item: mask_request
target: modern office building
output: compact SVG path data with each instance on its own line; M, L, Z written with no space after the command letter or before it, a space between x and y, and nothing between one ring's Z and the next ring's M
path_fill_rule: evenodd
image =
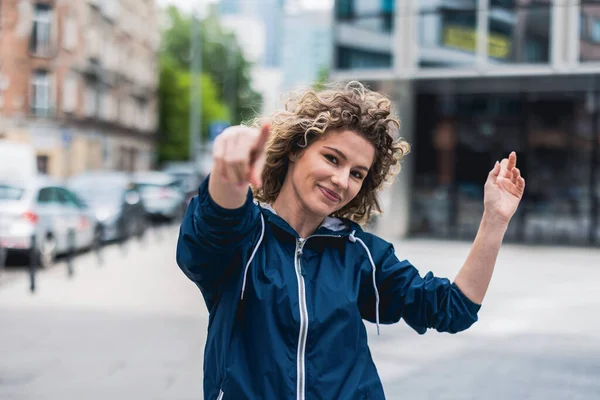
M250 17L256 17L261 20L264 25L265 37L264 47L265 51L262 61L262 65L266 68L279 68L281 61L281 40L283 27L282 23L284 15L285 0L221 0L219 3L219 13L224 16L230 15L234 15Z
M299 9L288 11L284 19L282 39L281 68L283 76L282 85L284 91L294 88L313 84L318 78L321 72L330 70L332 62L332 14L330 10L314 10Z
M493 164L513 150L517 151L521 170L527 181L525 197L507 232L506 240L523 243L600 244L600 78L600 2L588 0L336 0L335 5L334 50L334 78L340 80L358 79L390 95L396 102L403 123L402 134L413 146L412 154L406 158L402 179L382 197L389 214L382 220L382 229L390 234L473 239L483 210L483 184Z

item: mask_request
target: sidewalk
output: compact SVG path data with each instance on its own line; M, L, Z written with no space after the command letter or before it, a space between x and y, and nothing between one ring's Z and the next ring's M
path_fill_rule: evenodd
M202 389L202 356L207 322L199 290L176 268L174 252L177 230L170 227L161 243L151 234L145 246L132 242L124 258L118 245L107 248L104 266L98 266L94 254L86 255L76 260L74 279L68 280L65 269L60 266L40 273L37 294L29 294L26 276L0 289L0 399L7 400L154 399L198 399Z
M93 253L76 259L74 279L68 280L64 265L40 273L36 295L29 294L27 275L0 288L0 400L62 400L139 399L182 400L202 398L202 358L207 326L207 314L200 292L179 270L175 262L176 228L168 228L161 241L151 233L145 246L132 242L124 258L118 246L107 248L104 266L98 266ZM600 249L526 247L512 245L503 247L493 279L477 323L469 330L455 336L431 332L420 337L403 323L381 327L381 336L377 336L374 325L367 324L371 349L389 399L486 399L595 400L600 398L600 319L596 317L600 308ZM468 254L470 245L466 243L419 240L409 240L395 244L399 258L407 258L424 274L431 269L437 275L453 278Z

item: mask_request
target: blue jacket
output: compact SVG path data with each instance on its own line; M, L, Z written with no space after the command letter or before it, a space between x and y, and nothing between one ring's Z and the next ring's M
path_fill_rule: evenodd
M362 320L384 324L397 323L401 318L421 335L429 328L452 333L464 330L475 323L480 306L472 302L449 280L435 277L430 273L422 277L408 261L398 261L391 244L363 230L352 221L330 218L310 237L303 239L271 209L261 207L254 202L250 190L244 206L235 210L223 209L209 197L207 177L190 204L181 226L177 249L177 261L182 270L200 289L210 313L204 363L204 399L262 399L269 400L298 399L384 399L384 391L368 347L367 332Z

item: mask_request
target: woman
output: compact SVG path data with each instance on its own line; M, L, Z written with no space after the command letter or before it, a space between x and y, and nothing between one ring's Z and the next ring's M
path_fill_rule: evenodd
M391 244L360 228L373 214L380 211L376 193L399 171L399 162L409 149L408 143L396 137L400 122L391 115L391 102L382 95L368 90L358 83L319 92L309 90L294 97L261 128L230 127L213 144L214 167L190 205L181 228L177 251L177 262L185 274L200 287L210 314L204 364L204 399L384 399L384 392L369 350L363 319L378 324L391 324L403 319L421 335L429 328L454 334L473 325L490 280L505 230L522 197L525 183L516 166L516 153L494 165L485 185L485 211L472 250L453 283L430 273L422 277L408 261L399 261Z

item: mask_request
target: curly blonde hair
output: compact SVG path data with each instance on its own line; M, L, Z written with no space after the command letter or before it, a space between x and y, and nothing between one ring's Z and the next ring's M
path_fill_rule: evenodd
M346 84L333 84L320 91L309 89L291 93L285 104L285 108L276 112L269 118L256 119L253 126L257 126L266 121L271 124L271 135L267 144L265 165L262 175L263 184L261 188L254 188L254 197L261 202L271 204L277 199L287 173L289 162L288 155L306 148L321 136L332 130L349 130L360 134L375 146L375 155L373 164L362 185L361 189L354 199L331 215L335 217L346 218L362 225L366 223L372 215L381 213L381 208L377 193L388 183L392 183L394 176L400 172L400 161L410 150L409 144L398 136L400 122L392 113L392 103L388 98L377 92L367 89L362 83L353 81Z

